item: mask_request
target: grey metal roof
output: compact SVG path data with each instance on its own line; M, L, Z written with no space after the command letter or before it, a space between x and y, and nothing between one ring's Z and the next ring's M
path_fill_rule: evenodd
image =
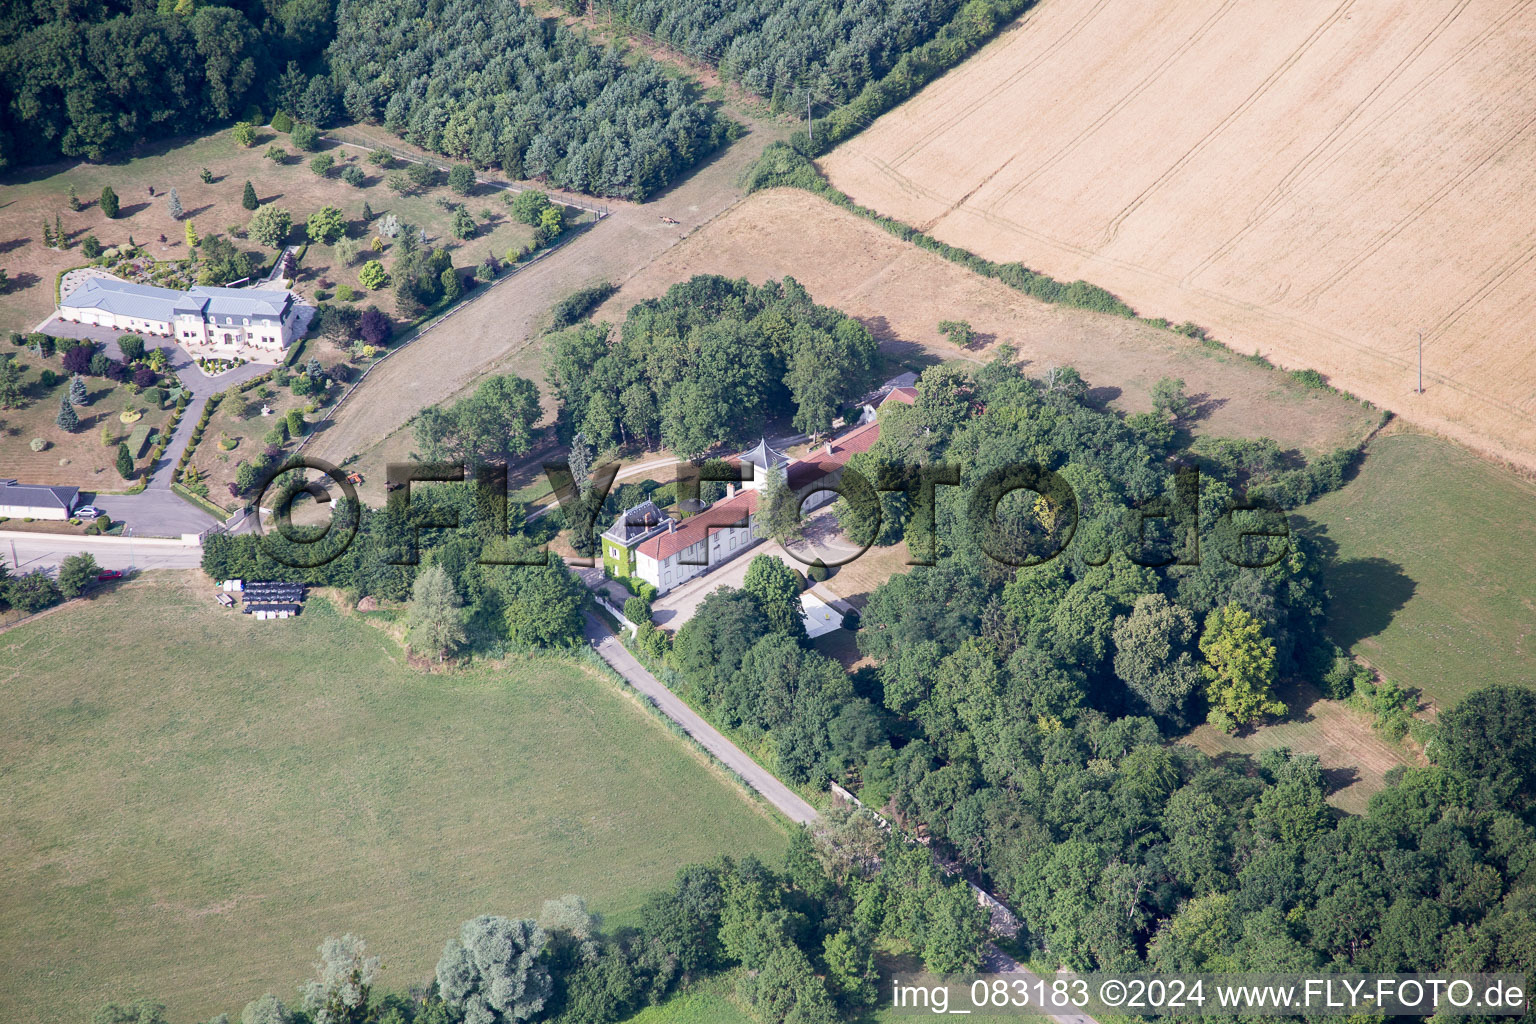
M650 500L646 500L620 514L603 536L628 546L665 527L668 517Z
M789 460L787 456L768 445L765 439L761 439L758 445L747 451L740 454L741 461L750 463L755 466L765 469L782 467L788 464Z
M194 285L187 294L207 299L206 313L213 315L281 317L292 302L289 292L279 290L245 289Z
M78 500L79 490L74 487L64 486L19 484L15 479L0 480L0 505L55 509L62 509L67 512L73 509Z
M909 371L896 376L884 382L880 386L864 396L860 400L860 404L869 405L877 405L892 391L901 387L914 387L918 380L918 374Z
M173 321L177 314L199 314L209 318L227 317L244 319L250 317L281 319L292 304L292 295L286 291L265 289L240 289L198 285L185 292L143 285L108 277L92 277L66 296L61 304L68 307L100 309L118 315L163 322Z
M92 277L66 296L61 304L69 307L98 309L118 315L165 322L173 320L177 305L184 305L185 295L178 291L133 283L114 278Z

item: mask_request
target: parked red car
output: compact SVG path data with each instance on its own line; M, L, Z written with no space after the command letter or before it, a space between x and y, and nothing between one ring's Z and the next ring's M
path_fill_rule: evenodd
M98 583L106 582L123 578L124 574L122 571L108 569L99 573L96 579Z

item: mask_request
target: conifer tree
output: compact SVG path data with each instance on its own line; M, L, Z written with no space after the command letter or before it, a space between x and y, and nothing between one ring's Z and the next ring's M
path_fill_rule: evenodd
M56 424L65 431L72 433L79 428L79 420L70 401L70 397L67 393L60 396L59 410L56 419Z

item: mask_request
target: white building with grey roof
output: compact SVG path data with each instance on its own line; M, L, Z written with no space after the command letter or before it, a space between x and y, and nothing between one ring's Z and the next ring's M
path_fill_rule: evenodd
M68 520L79 503L79 493L76 487L22 484L13 478L0 479L0 516L13 519Z
M283 290L231 288L197 285L185 292L137 284L110 277L90 277L62 299L57 315L63 321L152 336L172 338L194 355L221 358L237 357L256 362L280 362L289 345L299 336L300 305L293 293Z

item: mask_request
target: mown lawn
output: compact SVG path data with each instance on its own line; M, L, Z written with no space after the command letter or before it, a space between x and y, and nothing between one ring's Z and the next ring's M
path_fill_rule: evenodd
M1401 683L1421 690L1424 697L1444 709L1478 687L1499 682L1536 686L1536 488L1448 442L1417 434L1392 434L1374 440L1355 480L1300 512L1333 553L1328 575L1332 597L1328 618L1334 638Z
M219 609L200 573L157 574L0 636L0 894L0 998L8 1018L84 1021L105 1000L150 996L168 1003L174 1020L206 1019L270 990L290 1000L325 935L357 931L385 961L381 989L400 990L429 976L443 945L462 920L479 913L536 914L544 898L579 892L600 912L625 916L680 866L726 853L780 857L785 832L607 680L570 661L531 657L442 677L411 670L383 631L316 598L294 622L260 622Z

